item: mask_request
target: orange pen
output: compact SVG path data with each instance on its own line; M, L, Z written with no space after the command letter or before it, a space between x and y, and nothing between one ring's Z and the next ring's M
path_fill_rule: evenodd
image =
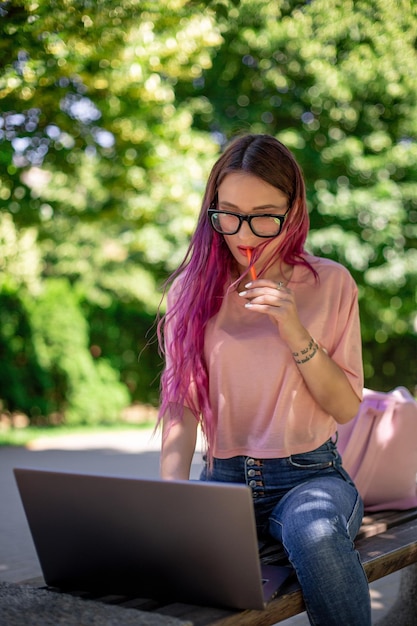
M257 278L256 272L254 266L251 266L250 269L250 275L252 279L252 280L256 280ZM247 256L249 265L251 264L252 254L252 250L248 248L247 247L246 252Z

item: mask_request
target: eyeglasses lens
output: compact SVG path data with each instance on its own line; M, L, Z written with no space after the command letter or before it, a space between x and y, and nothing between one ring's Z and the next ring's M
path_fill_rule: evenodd
M281 221L278 217L270 216L252 216L249 218L251 228L255 235L262 237L273 237L279 235L281 228ZM236 234L240 228L242 220L235 214L216 212L211 217L214 228L220 233L228 235Z
M260 216L258 217L252 217L251 223L252 229L255 234L262 236L274 236L278 235L281 229L281 222L278 218L272 217L264 217Z

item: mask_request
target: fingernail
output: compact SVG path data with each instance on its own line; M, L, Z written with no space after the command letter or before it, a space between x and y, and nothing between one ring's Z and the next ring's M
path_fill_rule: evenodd
M252 286L252 282L248 282L250 283L245 284L245 288L250 288Z
M241 296L245 296L247 293L247 291L242 291L241 293L240 291L238 295Z

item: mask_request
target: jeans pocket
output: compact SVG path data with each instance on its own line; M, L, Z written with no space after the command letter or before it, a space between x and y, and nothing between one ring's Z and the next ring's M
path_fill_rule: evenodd
M292 467L298 468L306 470L310 469L315 471L331 467L335 465L339 456L336 449L324 449L323 445L321 448L305 453L292 455L288 457L288 461Z

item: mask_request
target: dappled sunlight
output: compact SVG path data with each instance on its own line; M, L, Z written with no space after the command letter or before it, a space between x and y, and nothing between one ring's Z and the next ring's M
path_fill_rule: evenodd
M377 620L382 618L382 617L396 601L399 592L401 572L397 572L372 583L371 582L370 589L371 603L373 623L377 623Z

